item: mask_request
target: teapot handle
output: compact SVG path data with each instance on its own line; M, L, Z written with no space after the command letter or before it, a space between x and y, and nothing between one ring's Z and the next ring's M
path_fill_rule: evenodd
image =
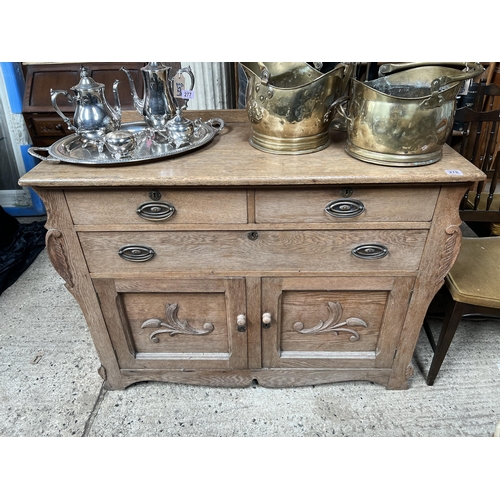
M52 90L52 88L50 92L51 98L51 102L54 108L57 113L64 121L67 125L70 130L77 130L72 124L69 118L66 117L59 108L56 101L58 95L63 94L67 97L69 103L73 103L73 98L70 96L68 91L58 90Z

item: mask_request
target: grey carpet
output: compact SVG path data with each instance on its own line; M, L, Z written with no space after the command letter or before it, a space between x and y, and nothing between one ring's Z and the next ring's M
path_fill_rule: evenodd
M131 386L124 391L104 391L97 370L99 363L82 314L77 304L51 265L45 249L26 272L0 296L0 436L248 436L271 437L315 436L328 437L492 436L500 416L500 322L462 322L434 386L429 388L424 382L432 351L422 330L414 358L415 373L408 391L391 391L370 382L351 382L291 389L268 389L257 386L243 389L210 388L162 383L142 383ZM431 323L436 333L439 326L437 319Z

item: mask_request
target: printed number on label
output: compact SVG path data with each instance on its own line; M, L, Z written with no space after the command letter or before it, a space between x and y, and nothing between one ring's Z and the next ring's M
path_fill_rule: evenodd
M463 172L459 170L446 170L445 172L449 175L455 175L459 176L463 175Z
M192 90L182 90L181 95L182 98L185 99L193 99L194 97L194 91Z

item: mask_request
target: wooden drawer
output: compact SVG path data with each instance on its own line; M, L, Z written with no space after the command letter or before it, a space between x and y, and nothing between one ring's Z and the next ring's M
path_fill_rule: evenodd
M53 138L54 142L59 139L73 133L62 119L57 116L39 115L41 116L32 116L28 118L28 126L33 135L41 137L48 137Z
M215 224L247 223L247 191L243 189L212 190L208 189L201 190L195 189L164 189L154 191L161 196L158 200L153 200L154 196L151 189L136 189L114 190L107 189L88 191L69 190L65 192L67 201L74 223L78 225L131 224L184 224L188 223ZM168 218L161 218L166 214Z
M329 230L307 231L226 231L123 232L80 232L79 236L90 272L99 273L148 272L162 271L203 273L220 272L263 272L267 273L286 272L355 272L364 273L386 271L417 271L427 236L426 230ZM360 252L359 257L352 254L354 250L371 243L387 248L387 254L380 258L372 258L377 255L367 250Z
M391 222L428 221L432 219L439 191L438 187L395 187L386 188L357 187L347 192L340 187L322 188L270 189L257 189L255 195L255 219L257 223L331 223L360 221L365 222Z

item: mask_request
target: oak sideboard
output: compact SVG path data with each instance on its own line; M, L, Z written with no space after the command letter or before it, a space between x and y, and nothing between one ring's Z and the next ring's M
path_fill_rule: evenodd
M432 165L402 168L373 165L350 157L345 151L345 136L332 131L332 143L324 151L303 155L276 155L258 151L249 144L250 124L244 120L230 122L231 113L225 113L226 127L207 145L190 153L145 163L98 167L43 161L21 178L20 185L33 187L47 207L47 251L53 265L83 311L102 366L98 370L108 389L121 389L140 381L159 381L242 388L256 382L265 387L286 387L357 380L373 381L390 389L406 389L413 373L412 356L426 311L458 254L461 238L458 208L466 189L485 175L451 148L444 145L442 159ZM164 213L163 219L150 215Z

